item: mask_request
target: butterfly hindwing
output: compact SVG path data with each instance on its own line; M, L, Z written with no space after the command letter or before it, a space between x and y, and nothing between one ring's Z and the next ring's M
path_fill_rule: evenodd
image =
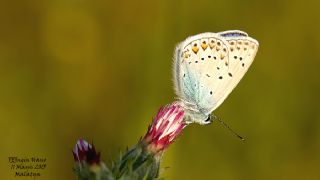
M175 76L174 77L175 86L178 97L186 101L196 105L204 110L209 108L214 104L213 91L210 87L210 81L214 81L212 77L217 77L220 73L218 69L222 68L224 61L220 61L227 58L227 47L223 41L217 37L217 35L213 33L206 33L206 37L194 36L188 39L182 43L177 47L176 54L174 69Z

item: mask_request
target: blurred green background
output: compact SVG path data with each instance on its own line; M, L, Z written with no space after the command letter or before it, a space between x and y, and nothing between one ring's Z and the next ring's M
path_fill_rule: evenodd
M77 139L82 137L89 141L94 141L104 160L109 164L111 159L117 157L119 151L135 144L140 136L144 135L148 125L160 106L172 102L174 98L171 77L172 54L176 43L183 40L188 36L207 31L216 32L231 29L239 29L245 31L260 42L260 47L254 62L242 81L228 98L215 112L239 133L247 138L243 143L217 123L207 126L192 125L186 128L181 137L168 150L164 157L163 167L170 167L162 173L167 180L188 179L319 179L320 159L320 95L319 73L320 59L320 17L319 13L320 1L312 0L297 1L283 0L253 1L220 0L172 1L168 0L148 1L65 0L47 1L33 0L7 1L1 0L0 5L0 121L1 131L0 160L0 179L31 179L29 178L14 178L8 162L8 156L31 157L29 156L47 157L47 166L39 179L75 179L72 169L74 163L71 151Z

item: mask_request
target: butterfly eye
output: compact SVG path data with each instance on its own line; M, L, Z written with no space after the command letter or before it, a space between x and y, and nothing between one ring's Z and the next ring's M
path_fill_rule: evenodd
M211 117L211 115L208 115L208 118L204 121L207 122L212 122Z

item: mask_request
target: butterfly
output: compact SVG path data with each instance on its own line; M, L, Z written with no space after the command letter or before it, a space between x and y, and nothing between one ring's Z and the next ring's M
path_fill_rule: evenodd
M231 30L215 33L203 33L189 37L185 40L177 45L175 51L173 67L173 77L175 92L180 103L185 110L185 123L198 123L203 125L211 123L211 114L227 97L239 82L247 71L253 61L258 49L259 44L258 41L248 36L248 34L242 31L236 30Z

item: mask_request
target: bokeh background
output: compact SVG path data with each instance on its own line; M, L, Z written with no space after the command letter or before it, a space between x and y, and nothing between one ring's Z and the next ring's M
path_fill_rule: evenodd
M28 157L33 156L47 158L47 166L39 179L75 179L72 169L74 163L71 151L77 139L81 137L94 142L102 154L103 160L110 164L111 159L117 157L119 151L135 144L140 136L143 136L148 125L160 106L172 102L174 98L171 77L171 63L174 46L188 36L207 31L216 32L231 29L238 29L246 31L260 42L260 47L254 62L242 81L228 98L215 112L247 140L243 143L217 123L207 126L192 125L186 128L179 140L170 147L164 157L163 167L170 167L162 173L167 180L216 179L226 180L233 179L319 179L320 159L320 86L319 82L320 50L320 18L319 13L320 1L314 0L295 1L287 0L270 0L266 1L244 0L211 0L181 1L161 0L153 1L63 0L49 1L33 0L7 1L1 0L0 5L0 154L0 179L15 179L8 163L8 156Z

